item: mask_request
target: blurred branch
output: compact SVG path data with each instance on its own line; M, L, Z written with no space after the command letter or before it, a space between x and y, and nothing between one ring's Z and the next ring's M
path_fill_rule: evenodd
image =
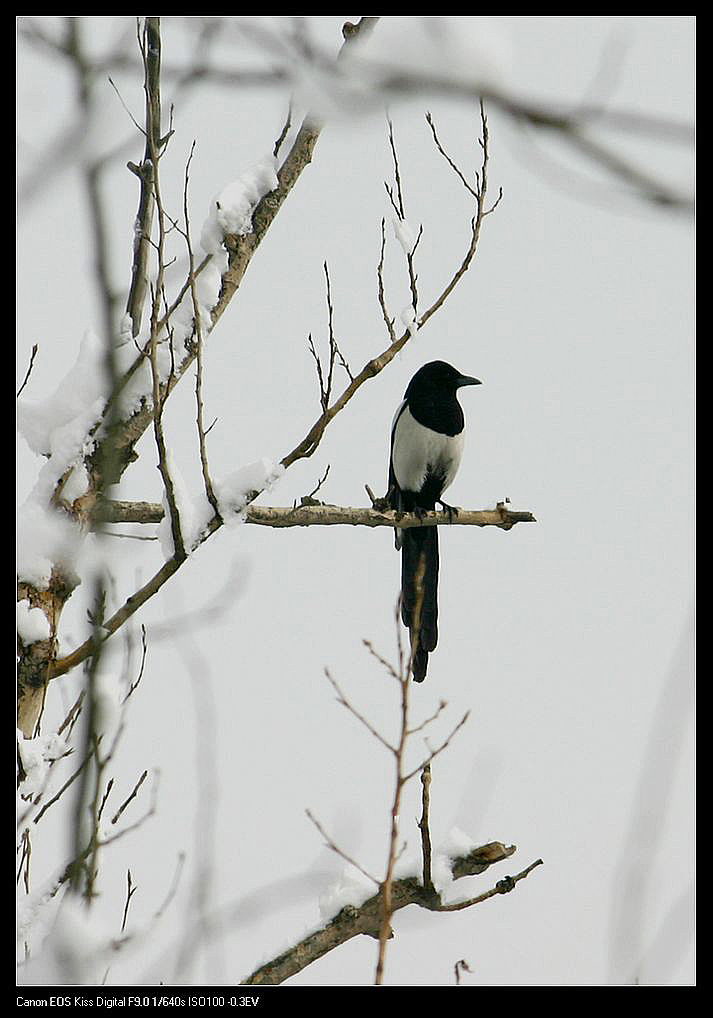
M240 285L255 252L304 169L310 163L322 126L315 117L308 115L304 120L287 155L277 171L278 186L259 201L252 215L253 230L245 234L225 237L225 245L229 253L229 265L223 277L219 298L211 313L211 325L206 331L211 332L224 313ZM152 407L144 405L98 441L99 450L108 445L114 450L113 461L115 468L111 481L118 481L133 455L133 448L152 421ZM193 362L196 355L196 344L186 340L185 348L170 377L162 387L161 398L165 401ZM358 33L369 31L378 18L364 17L359 22ZM134 367L126 375L124 381L128 381L145 354L141 351ZM112 398L113 403L120 398L123 386L119 385ZM350 42L345 41L342 51Z
M135 222L132 272L126 308L132 322L132 334L135 338L140 333L142 314L148 282L148 261L155 204L154 175L157 170L156 163L161 141L161 107L160 92L161 56L160 18L152 17L145 20L143 32L139 42L142 55L145 101L145 128L143 132L146 139L143 163L138 166L130 161L127 166L137 177L140 183L139 206Z
M370 101L376 106L415 96L485 100L517 123L558 135L567 145L580 150L614 177L631 187L642 200L687 213L693 209L693 196L655 178L646 167L629 162L619 153L594 136L594 130L618 131L671 144L693 146L694 124L674 117L628 109L616 109L603 102L569 103L520 96L484 82L459 79L456 75L432 73L422 67L404 70L391 68L385 63L370 59L368 51L360 53L358 68L346 71L341 62L312 39L300 46L299 39L237 19L237 27L268 56L273 66L265 68L220 67L199 54L182 66L167 65L161 73L182 88L200 81L230 88L282 88L295 83L295 65L304 73L318 74L328 94L330 81L334 83L334 98L345 92L347 104L355 102L353 91L362 105ZM73 57L67 39L55 38L31 18L22 17L17 31L22 40L60 57ZM137 61L120 40L106 56L96 59L86 70L94 79L118 72L130 73L138 69ZM354 38L379 19L369 17L343 27L345 42ZM211 39L219 33L220 21L210 25ZM81 124L69 133L81 139ZM43 165L54 165L47 158Z

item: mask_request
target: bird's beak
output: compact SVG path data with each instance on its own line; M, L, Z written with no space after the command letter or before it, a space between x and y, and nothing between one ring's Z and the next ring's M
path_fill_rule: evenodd
M457 387L459 388L464 386L473 385L477 385L482 384L480 380L471 376L460 375L457 382Z

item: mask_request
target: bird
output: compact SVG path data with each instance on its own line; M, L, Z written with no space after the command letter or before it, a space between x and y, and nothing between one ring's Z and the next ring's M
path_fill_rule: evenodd
M390 507L403 512L413 512L422 517L438 504L452 517L458 510L442 501L442 495L455 478L462 458L466 419L456 396L461 387L482 384L479 379L463 374L447 362L436 360L423 365L413 376L395 413L391 427L388 489L385 501ZM395 545L401 552L401 618L410 635L413 681L422 682L426 676L429 654L436 648L438 637L438 590L439 557L437 525L395 529Z

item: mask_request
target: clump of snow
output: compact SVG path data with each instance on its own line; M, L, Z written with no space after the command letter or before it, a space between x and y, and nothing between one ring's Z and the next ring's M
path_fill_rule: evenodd
M284 474L284 466L268 458L264 457L239 469L214 485L221 515L225 523L244 522L246 515L245 511L249 500L256 492L270 491Z
M213 510L203 490L198 496L192 497L187 491L182 477L169 451L167 449L166 464L172 484L174 501L178 514L182 539L185 550L189 553L196 547L213 514ZM175 551L171 519L168 500L164 489L162 497L164 516L157 530L157 536L166 559L171 558Z
M439 845L439 851L446 853L452 858L459 858L467 855L478 847L477 843L468 835L463 832L459 827L453 826L450 830L447 836Z
M47 617L39 607L32 608L27 598L17 602L17 632L23 644L27 646L36 642L50 639L50 626Z
M57 457L62 451L66 456L66 447L71 445L75 456L77 440L81 444L90 428L100 416L106 392L106 383L103 346L94 332L89 328L83 336L75 363L52 395L42 402L34 403L24 400L18 401L17 416L19 430L32 450L37 454Z
M411 338L415 335L418 330L418 324L413 305L409 305L400 312L400 319L407 330Z
M271 489L284 473L284 467L269 458L264 457L243 467L222 479L213 479L212 483L221 517L227 525L244 522L246 517L246 507L255 494ZM188 495L182 479L169 454L167 458L167 464L173 484L175 502L180 521L181 533L185 549L189 553L199 545L214 514L213 509L203 489L195 496ZM164 492L163 498L164 516L158 528L157 535L165 555L168 559L175 553L168 503Z
M467 835L457 827L453 827L445 838L434 851L432 857L432 881L437 891L442 894L448 889L453 882L452 865L452 860L466 856L477 847L476 843Z
M196 278L196 291L197 299L203 313L209 316L209 313L217 304L221 289L223 273L227 267L227 252L223 257L223 265L222 270L218 259L214 257L205 267ZM210 317L206 318L206 325L210 324Z
M88 909L84 899L72 893L66 893L62 901L51 929L42 944L41 951L19 970L18 983L28 985L101 985L111 953L115 933L97 921L97 909ZM25 919L22 924L23 930L27 924Z
M368 878L352 864L348 864L328 891L320 897L319 904L320 914L324 922L328 922L344 908L350 906L357 908L370 898L377 892L378 888L372 880Z
M392 219L395 236L406 255L412 254L416 244L418 234L412 228L406 219L403 219L398 216L394 215Z
M225 235L245 235L253 231L252 217L258 203L267 194L278 187L275 158L270 156L229 184L213 199L208 216L202 228L200 242L205 253L215 255L220 253Z
M39 503L31 499L18 511L17 536L17 570L19 579L39 589L48 589L54 563L71 569L78 553L80 536L77 528L69 518L58 512L46 509Z
M399 854L395 862L394 869L394 879L402 879L415 877L422 878L422 864L421 857L412 850L406 846Z
M22 732L18 730L17 735L18 751L25 777L18 789L18 793L25 798L33 796L40 792L46 785L50 764L65 754L67 747L65 740L61 737L55 734L47 736L37 736L31 739L24 738Z
M72 503L77 499L83 496L89 491L91 482L89 474L83 461L79 461L73 467L71 473L62 488L62 500L68 503Z
M119 324L119 328L118 337L116 342L117 348L131 342L133 338L133 323L131 317L127 311L122 317Z

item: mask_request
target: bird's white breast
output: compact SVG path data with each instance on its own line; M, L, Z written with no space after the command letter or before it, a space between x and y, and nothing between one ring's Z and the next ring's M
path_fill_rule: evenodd
M439 473L444 477L443 492L450 484L456 475L462 456L464 441L464 431L455 436L441 434L425 427L415 420L408 407L402 404L397 411L394 426L392 464L399 487L403 490L420 491L428 473Z

